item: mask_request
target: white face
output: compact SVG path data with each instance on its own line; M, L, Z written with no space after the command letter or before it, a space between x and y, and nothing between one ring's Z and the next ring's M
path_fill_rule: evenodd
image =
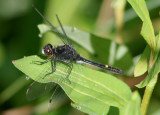
M45 55L44 49L42 47L42 54Z

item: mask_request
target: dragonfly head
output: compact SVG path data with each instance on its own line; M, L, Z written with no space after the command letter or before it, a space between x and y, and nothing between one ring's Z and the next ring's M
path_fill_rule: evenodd
M48 57L52 56L53 52L52 51L52 45L50 44L48 44L44 46L42 50L42 54Z

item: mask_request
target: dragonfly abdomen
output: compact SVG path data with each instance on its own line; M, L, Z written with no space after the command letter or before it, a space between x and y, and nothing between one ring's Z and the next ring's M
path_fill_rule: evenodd
M110 71L114 73L120 74L124 74L125 73L121 70L117 68L107 65L99 63L86 59L82 57L79 58L81 59L77 62L81 62L84 63L82 62L89 64L100 68L106 70Z

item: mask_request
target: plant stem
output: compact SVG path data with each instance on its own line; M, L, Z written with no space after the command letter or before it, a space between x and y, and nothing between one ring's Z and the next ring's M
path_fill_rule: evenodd
M122 30L124 22L123 21L124 16L124 12L126 4L126 0L115 0L115 4L114 2L115 6L114 4L115 13L116 27L116 39L117 43L122 44L123 42Z
M154 76L154 77L149 83L146 87L142 102L141 107L142 115L146 115L148 105L152 94L154 88L157 81L158 75Z

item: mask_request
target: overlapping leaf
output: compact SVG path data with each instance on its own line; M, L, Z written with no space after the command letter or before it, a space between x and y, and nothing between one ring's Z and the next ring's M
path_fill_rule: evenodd
M159 35L155 38L157 38L157 45L156 49L157 53L156 52L157 57L156 55L156 61L154 63L147 76L141 83L137 85L139 88L145 87L151 80L153 78L157 75L158 75L158 74L160 71L160 51L159 53L160 49L160 32Z
M147 45L143 53L136 66L134 72L134 76L137 77L144 74L148 69L148 65L150 54L150 47Z
M140 95L139 96L138 92L134 92L132 95L132 97L130 101L125 107L126 108L121 111L121 115L142 115L140 106L141 102Z
M152 50L153 51L154 51L156 47L156 43L155 39L154 30L149 16L149 12L148 11L144 0L128 0L128 1L134 9L140 18L143 22L142 31L141 29L141 34L148 44Z
M150 51L147 47L145 50L139 62L136 66L135 73L136 77L138 75L142 75L147 69L147 65L149 65L149 73L147 77L146 77L144 81L143 81L138 85L136 86L141 87L145 87L156 74L158 74L159 70L159 66L158 68L159 62L159 55L160 47L159 49L160 42L159 44L159 39L157 36L155 39L154 30L149 16L149 12L148 11L144 0L128 0L128 1L132 6L140 18L143 22L142 31L141 29L141 34L146 41L150 47L151 49L151 54ZM149 59L151 61L146 61ZM139 67L144 67L140 69ZM150 54L150 58L149 56Z

